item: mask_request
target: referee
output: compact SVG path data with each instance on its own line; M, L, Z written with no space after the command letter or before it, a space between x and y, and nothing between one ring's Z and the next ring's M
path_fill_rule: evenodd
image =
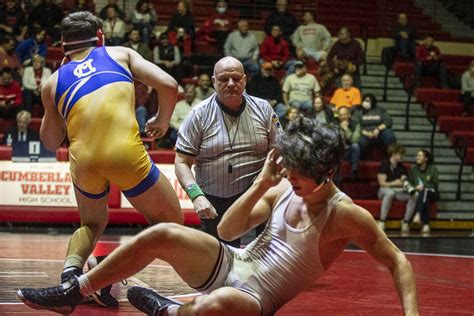
M194 209L202 220L206 232L218 238L217 226L224 213L247 189L255 179L262 168L267 154L274 146L277 133L281 128L278 118L267 101L245 94L246 77L242 64L236 59L232 57L224 57L215 64L212 80L216 92L193 108L179 128L176 149L175 169L177 177L194 205ZM240 247L240 239L227 243L235 247ZM195 178L191 171L191 167L195 163Z

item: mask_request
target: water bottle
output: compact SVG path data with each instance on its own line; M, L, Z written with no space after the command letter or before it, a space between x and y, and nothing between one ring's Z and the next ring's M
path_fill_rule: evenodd
M425 189L424 188L424 185L422 179L420 178L418 178L418 186L421 186L421 190Z
M6 145L8 146L12 146L12 143L13 139L11 134L9 133L6 140Z

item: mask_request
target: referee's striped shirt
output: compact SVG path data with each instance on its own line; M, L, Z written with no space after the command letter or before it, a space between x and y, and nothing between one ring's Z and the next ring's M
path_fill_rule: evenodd
M221 104L215 93L210 97L204 100L191 110L180 127L176 144L176 152L195 157L196 164L195 169L196 182L206 194L223 198L231 197L243 192L249 187L263 167L267 153L274 147L277 133L282 130L278 118L267 101L244 93L243 104L239 113L232 113Z

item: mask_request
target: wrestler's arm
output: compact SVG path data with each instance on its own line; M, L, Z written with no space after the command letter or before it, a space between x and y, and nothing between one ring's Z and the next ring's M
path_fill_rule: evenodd
M342 222L344 226L342 229L348 233L347 238L352 242L369 253L373 257L378 261L386 266L390 271L401 302L404 310L405 315L419 315L418 308L416 285L414 274L410 263L406 257L387 237L383 231L379 229L374 219L370 213L364 209L350 202L343 202L338 204L338 209L345 208Z
M219 237L225 240L234 240L240 237L252 229L266 221L270 216L275 202L280 195L288 188L289 184L287 181L281 181L284 172L280 166L276 164L276 151L272 150L268 155L263 168L258 177L247 191L236 201L232 205L225 213L217 228Z
M47 150L52 151L56 151L63 142L66 135L66 128L64 120L58 111L54 100L57 77L57 72L50 77L42 87L41 98L45 113L44 114L40 130L40 139Z
M175 107L177 98L178 85L175 79L156 65L148 61L132 49L121 47L119 49L125 50L129 57L129 61L130 69L135 79L157 90L159 110L157 117L158 122L152 124L160 125L165 124L167 128ZM161 135L151 135L154 136L159 136L163 137L166 130L163 130Z

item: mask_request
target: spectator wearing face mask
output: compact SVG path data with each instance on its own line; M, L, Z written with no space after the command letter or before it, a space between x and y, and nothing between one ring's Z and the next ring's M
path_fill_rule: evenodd
M221 0L216 3L215 11L209 19L205 21L203 25L198 32L197 36L211 45L215 43L219 50L223 52L223 47L227 38L230 33L234 28L232 20L227 10L228 6L226 1Z
M353 116L354 120L361 125L361 131L362 135L359 141L362 156L367 151L369 147L375 145L381 145L386 148L397 141L395 135L391 128L393 123L392 119L386 110L377 106L377 102L376 97L372 94L366 94L362 99L362 106L355 111Z

